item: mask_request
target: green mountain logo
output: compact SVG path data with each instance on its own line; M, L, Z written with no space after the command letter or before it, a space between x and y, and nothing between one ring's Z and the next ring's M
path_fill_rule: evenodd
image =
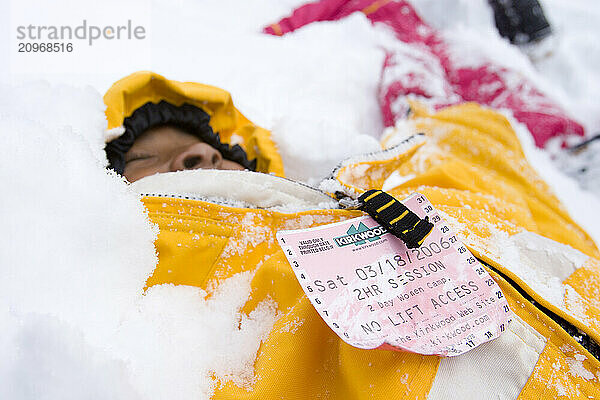
M368 228L362 221L356 228L353 223L347 231L347 235L342 236L334 238L334 242L340 247L352 244L356 246L362 245L366 243L367 241L372 242L380 239L383 234L388 232L381 226L377 226L372 228Z

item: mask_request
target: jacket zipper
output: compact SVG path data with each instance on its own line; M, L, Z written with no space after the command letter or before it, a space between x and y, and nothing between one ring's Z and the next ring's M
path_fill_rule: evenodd
M477 258L479 262L486 266L504 279L514 288L536 309L552 319L556 323L565 331L577 342L585 348L596 360L600 361L600 345L593 340L593 339L566 320L537 302L523 289L510 278L494 267L479 258Z

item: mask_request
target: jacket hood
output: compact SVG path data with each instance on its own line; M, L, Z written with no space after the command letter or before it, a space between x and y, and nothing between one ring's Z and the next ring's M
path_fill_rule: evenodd
M104 96L109 131L122 133L124 120L132 115L135 111L149 102L157 104L164 101L177 106L189 104L200 108L210 116L209 124L215 133L219 133L221 142L232 145L239 144L250 160L257 159L256 171L284 176L284 169L280 154L271 138L270 132L255 125L240 113L234 106L230 95L227 91L213 86L192 82L182 82L171 80L152 72L144 71L134 73L114 83Z

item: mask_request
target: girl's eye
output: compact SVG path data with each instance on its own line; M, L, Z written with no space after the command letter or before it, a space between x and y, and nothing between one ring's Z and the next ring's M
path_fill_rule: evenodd
M151 156L149 155L134 155L125 161L126 164L131 162L143 160L151 158Z

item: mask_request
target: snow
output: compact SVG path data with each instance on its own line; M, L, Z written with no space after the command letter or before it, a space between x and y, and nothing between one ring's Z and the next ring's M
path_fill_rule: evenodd
M251 120L272 131L284 159L288 176L314 184L327 175L343 158L377 150L382 126L376 95L384 54L380 44L389 44L389 34L372 28L364 16L357 14L342 21L314 24L281 39L261 34L259 28L287 14L303 0L207 1L98 2L58 0L50 3L14 0L0 3L0 51L11 56L0 61L0 181L4 185L1 198L0 289L0 399L105 399L208 398L214 389L213 376L251 388L257 351L277 318L276 304L266 299L248 314L240 312L250 294L251 273L234 276L217 287L210 296L198 288L164 285L142 290L157 261L153 242L158 232L148 219L136 193L120 178L104 171L103 141L106 134L101 94L116 80L136 70L151 69L171 79L205 82L231 91L236 105ZM444 29L447 38L468 37L466 52L458 54L466 64L483 56L519 69L586 125L589 133L600 130L600 78L596 70L600 57L596 43L600 5L584 0L545 0L546 10L558 33L558 45L551 57L533 63L497 36L485 0L417 0L416 5L430 23ZM83 55L17 55L13 26L32 23L77 25L85 17L96 24L109 24L132 18L146 26L149 38L137 48L128 42L97 43ZM556 169L547 154L536 148L522 127L518 131L529 160L562 200L576 220L600 243L600 201ZM577 359L571 365L572 373L584 376ZM430 90L444 90L435 81ZM410 177L394 176L398 182Z
M598 28L597 22L600 18L600 6L588 0L541 0L545 13L555 33L536 51L541 54L548 49L549 53L543 56L535 56L530 59L526 56L528 50L522 51L499 36L493 21L493 13L485 0L417 0L412 2L428 23L441 30L452 50L453 61L458 65L475 66L490 59L497 65L519 71L585 127L587 138L600 133L600 101L598 97L600 82L597 67L600 63L600 50L596 44ZM559 169L579 181L584 190L583 197L590 200L587 190L600 198L600 159L598 155L599 142L594 142L590 149L574 154L565 153L556 142L550 141L548 148L555 162L555 167L551 167L552 171ZM564 174L555 174L563 186L574 187L571 183L563 179ZM582 139L575 137L567 141L572 145L580 143ZM568 210L576 213L582 207L574 206ZM542 174L546 181L554 183L547 175ZM544 168L550 164L541 160ZM583 226L589 229L593 222ZM573 190L556 190L571 193ZM591 205L598 206L597 202L591 201ZM579 223L585 219L576 217ZM529 160L536 167L536 161ZM598 240L598 233L592 235Z
M40 59L44 64L26 63L28 74L11 67L24 55L14 56L5 73L0 69L0 79L11 83L40 78L76 85L92 85L102 94L113 82L135 71L152 70L174 80L202 82L224 88L232 93L236 106L252 121L270 130L279 145L288 177L315 182L327 174L343 157L379 149L376 137L383 128L376 93L384 52L377 44L381 36L360 13L340 23L314 24L293 34L280 38L260 33L262 27L289 13L299 1L260 0L246 3L230 0L199 3L191 0L167 2L156 0L148 4L134 6L138 1L130 3L111 0L94 5L88 0L89 9L77 16L70 1L64 0L42 6L32 0L13 4L21 13L14 12L11 25L27 25L39 14L54 14L63 9L71 10L74 26L96 9L101 9L96 24L114 23L115 18L100 18L110 10L124 15L128 13L148 25L147 52L138 55L138 48L127 42L112 42L112 46L99 47L90 57L114 60L108 65L78 65L79 60L55 57ZM117 52L125 50L135 52L131 57ZM147 11L138 16L139 10L150 10L150 16L145 16Z
M569 246L564 245L530 232L522 232L511 236L498 232L493 235L493 243L499 254L498 262L520 278L537 293L552 304L568 313L573 313L573 306L568 311L565 303L565 299L570 299L578 293L562 282L578 268L582 266L589 257Z
M249 314L240 313L240 309L246 302L250 293L251 273L242 273L223 282L209 298L204 300L206 293L198 288L183 286L163 285L151 287L139 305L139 312L124 321L115 344L115 351L129 361L134 385L144 399L207 398L214 389L213 375L224 381L231 380L239 386L250 386L254 379L254 360L260 344L270 332L277 316L275 302L268 300L263 301Z
M576 355L576 359L567 359L567 363L569 366L569 373L574 376L582 378L586 380L594 380L596 379L593 373L592 373L583 366L582 360L577 359L577 356L582 357L585 361L586 357L581 355Z
M597 192L590 192L580 187L577 181L561 172L558 168L560 167L560 163L554 163L548 153L538 148L534 145L533 140L526 127L518 122L507 113L506 115L509 119L518 136L527 159L534 169L553 190L555 194L566 208L573 219L590 234L596 243L600 243L600 190L600 179L593 184ZM595 168L599 168L600 164L596 164Z
M1 325L10 329L4 331L0 351L3 356L0 362L1 379L0 396L6 399L147 399L206 398L213 392L215 383L210 377L215 376L224 381L231 380L239 386L250 386L254 380L254 360L260 344L271 330L276 317L275 305L271 300L263 301L248 315L239 312L249 296L251 274L246 273L235 276L225 281L209 299L205 300L206 293L197 288L183 286L161 285L150 288L144 297L139 295L132 307L125 308L119 328L100 326L103 343L98 346L90 345L85 326L66 324L61 318L37 313L17 314L13 312L0 314ZM96 318L106 318L102 315L95 314Z
M251 274L237 275L224 282L208 300L200 288L162 286L143 291L147 277L152 273L157 261L153 244L157 229L150 224L137 194L120 178L106 172L101 139L104 127L102 100L96 91L36 83L14 88L3 87L0 108L0 146L4 151L0 178L4 185L2 200L3 241L0 256L0 326L4 328L0 346L0 398L21 399L97 398L101 399L170 398L207 398L213 389L212 375L247 385L254 379L253 362L260 343L270 331L276 316L275 303L263 301L248 315L240 312L250 293Z
M581 147L557 154L554 159L556 167L567 175L575 178L584 190L595 194L595 196L600 197L600 137Z
M414 0L413 4L427 22L442 30L448 39L466 44L455 56L462 61L464 65L473 65L483 59L493 60L496 64L518 70L559 103L579 121L583 123L589 135L600 131L600 102L597 95L600 89L600 80L597 73L597 66L600 61L600 51L595 42L598 30L597 22L600 17L600 8L595 2L587 0L545 0L541 1L545 14L553 28L555 34L550 55L533 63L514 46L498 34L493 21L493 13L485 0Z

